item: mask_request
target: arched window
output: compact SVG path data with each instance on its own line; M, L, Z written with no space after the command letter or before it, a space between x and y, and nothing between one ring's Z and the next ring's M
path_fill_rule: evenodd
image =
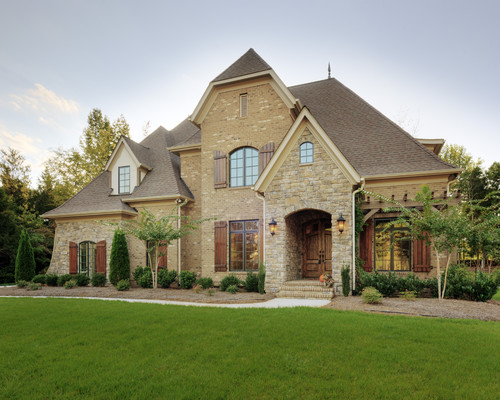
M230 155L230 186L235 187L250 186L254 184L258 177L259 153L256 149L249 147L245 147L237 150Z
M96 273L96 243L90 241L86 241L79 244L79 261L78 265L79 269L79 273L85 274L90 276Z
M310 142L305 142L300 145L300 164L311 163L313 162L313 144Z

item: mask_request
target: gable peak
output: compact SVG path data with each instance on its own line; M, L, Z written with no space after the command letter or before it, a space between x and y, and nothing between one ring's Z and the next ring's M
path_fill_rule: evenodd
M231 65L214 79L213 82L217 82L238 77L247 75L272 69L253 48L251 48Z

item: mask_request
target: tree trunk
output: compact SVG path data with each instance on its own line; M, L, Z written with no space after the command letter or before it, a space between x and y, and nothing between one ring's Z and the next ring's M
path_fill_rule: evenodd
M440 260L440 255L438 250L436 249L437 267L437 275L438 293L438 299L441 300L441 279Z
M449 252L446 266L445 271L445 278L444 282L443 287L441 298L444 298L447 281L447 276L449 265L451 258L451 252Z

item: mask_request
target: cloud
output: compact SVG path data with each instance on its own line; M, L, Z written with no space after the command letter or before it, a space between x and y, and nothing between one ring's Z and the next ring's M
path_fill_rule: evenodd
M77 113L79 110L79 106L75 101L67 99L46 88L42 84L35 83L35 88L26 90L23 94L10 94L11 99L10 103L16 110L20 110L24 108L29 108L41 113L46 113L50 111L55 111L70 114Z

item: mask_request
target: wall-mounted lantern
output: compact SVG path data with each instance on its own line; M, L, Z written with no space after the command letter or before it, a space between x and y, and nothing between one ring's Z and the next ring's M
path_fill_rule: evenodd
M269 227L271 235L274 236L276 234L277 230L277 223L273 218L271 222L269 223Z
M345 228L345 220L342 215L341 213L340 216L337 220L337 224L338 228L340 234L342 234Z

